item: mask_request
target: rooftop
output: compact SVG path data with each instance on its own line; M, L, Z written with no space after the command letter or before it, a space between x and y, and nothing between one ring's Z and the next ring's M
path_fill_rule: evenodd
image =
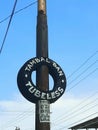
M81 129L94 128L98 128L98 117L96 117L94 118L84 122L71 127L68 129Z

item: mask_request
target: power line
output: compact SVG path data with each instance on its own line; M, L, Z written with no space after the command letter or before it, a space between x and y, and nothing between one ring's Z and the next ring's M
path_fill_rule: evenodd
M96 71L97 71L98 68L97 68L94 70L81 80L80 80L76 85L89 76ZM22 114L20 118L18 117L20 116L16 117L19 119L14 120L16 121L20 121L23 117L24 120L24 115ZM13 123L12 121L11 124ZM27 110L26 112L28 112ZM74 85L74 87L75 87L75 86Z
M84 127L88 127L86 126L91 125L97 123L98 123L98 120L94 121L88 123L84 125L82 126ZM80 127L77 129L81 129L81 125ZM98 117L98 116L97 115L97 117Z
M24 10L37 3L37 1L33 2L26 6L14 12L14 15ZM11 15L8 16L2 20L0 21L0 25L2 23L11 17Z
M89 96L85 98L80 102L77 104L78 105L73 108L72 109L72 110L67 111L67 117L69 112L70 114L70 111L74 112L78 110L79 108L80 110L81 105L88 101L92 98L95 100L94 98L97 94L98 96L98 91ZM54 118L57 119L58 119L58 117ZM85 107L87 105L86 103ZM65 113L62 114L65 115ZM61 117L60 115L59 117ZM97 98L96 97L96 99L97 99ZM64 107L64 109L65 109L65 108Z
M64 116L60 118L60 117L55 119L57 120L53 122L57 123L56 124L57 126L58 122L60 122L58 123L71 119L72 117L76 117L78 114L79 116L79 114L81 111L82 110L85 108L86 108L88 109L85 110L81 113L83 113L97 106L98 106L98 104L94 104L93 106L89 107L89 108L86 107L92 105L92 104L97 101L98 101L98 98L94 99L92 102L91 100L88 104L81 106L83 107L77 108L74 110L72 110L69 114L68 112L65 114L63 114ZM79 113L79 111L80 111L80 112Z
M66 121L68 121L69 119L73 119L75 117L75 118L82 114L81 113L83 113L82 115L86 112L93 109L93 108L96 108L98 106L98 104L96 104L86 109L86 110L82 110L83 108L80 109L79 111L76 112L76 113L72 113L72 115L64 118L62 120L58 121L58 123L56 125L58 125ZM87 104L88 105L88 104ZM85 106L86 107L86 106ZM82 111L81 110L82 110ZM80 111L80 112L79 112Z
M11 24L12 19L14 14L15 8L16 8L17 0L15 0L15 1L11 15L9 22L7 27L6 32L4 36L4 37L0 50L0 55L1 53L5 42L9 29L9 28Z
M68 79L71 77L84 66L86 63L98 53L98 49L97 51L93 53L90 57L85 60L77 69L70 74L67 78Z
M53 127L57 126L63 123L63 122L65 122L65 121L69 121L70 119L73 119L75 117L76 118L76 117L79 117L79 115L81 115L82 114L83 115L85 112L89 112L90 110L93 110L94 108L97 108L98 105L98 103L94 104L94 102L98 101L98 98L95 99L93 101L91 101L87 104L82 106L82 107L78 108L75 109L75 110L73 110L72 111L68 113L67 111L65 114L64 113L62 117L59 117L54 120L54 125L56 125ZM80 105L81 103L79 104ZM93 104L94 104L94 105ZM88 108L87 108L88 107Z
M79 83L83 80L89 76L93 73L97 71L98 69L97 67L95 70L90 73L85 77L81 80L80 79ZM21 121L19 120L24 119L24 115L21 115L20 119L18 115L18 119L14 120L17 121ZM12 125L14 122L11 122ZM23 112L27 112L29 111L25 111ZM94 61L93 65L95 63ZM78 84L77 82L76 86ZM94 93L94 95L95 95L95 94ZM93 107L94 107L94 106L93 105ZM27 114L27 116L28 116L28 115Z
M67 92L71 90L71 89L75 87L81 82L90 76L91 76L91 74L95 73L98 69L98 68L95 69L83 78L81 79L74 85L65 91Z
M97 60L90 65L82 72L73 80L67 85L70 85L72 83L83 74L94 65L98 62L98 60ZM75 87L81 82L91 75L92 74L98 70L98 68L95 69L83 78L79 81L73 86L67 90L67 92L71 89ZM88 58L88 60L86 60L86 61L90 60L93 56L97 54L97 50L93 55ZM57 118L56 119L60 120L59 117ZM87 100L83 100L83 104L84 102L85 101ZM87 106L89 104L84 105ZM82 109L84 107L83 105ZM80 102L79 105L81 104ZM85 63L86 63L87 62L85 62ZM79 67L78 66L78 68L79 68ZM95 95L95 94L94 93L94 95ZM79 108L79 110L80 110L80 109ZM77 111L76 110L76 112L77 112ZM67 113L68 113L68 112L67 111ZM64 115L64 114L63 113L63 115ZM68 115L67 116L68 118ZM62 116L62 118L63 118L63 117ZM57 121L58 120L56 120L56 121Z
M93 116L94 115L98 114L98 112L96 112L82 119L77 122L75 122L69 125L79 124L78 123L80 122Z
M87 71L89 70L87 69L89 69L98 62L98 60L97 60L90 65L84 70L83 69L83 73L82 71L79 75L75 76L77 77L75 78L70 82L67 84L70 85L71 84L82 75Z
M67 126L65 126L57 130L62 130L68 127L69 126L76 124L77 124L82 121L91 117L94 115L98 114L98 112L96 112L82 119L77 122L75 122Z
M29 116L31 116L31 113L28 113L29 110L31 110L32 107L30 107L30 108L24 112L22 112L22 113L17 115L14 119L10 120L5 124L1 126L1 128L5 128L6 126L6 128L10 127L15 123L21 121L22 121ZM34 114L34 111L31 112Z
M24 112L28 113L32 113L32 111L0 111L0 113L10 113L8 114L13 113L19 113L23 112L26 113Z
M95 69L91 72L88 75L83 78L72 87L71 88L75 87L77 85L85 79L98 70L98 68ZM66 120L66 118L71 118L68 116L71 115L72 116L73 115L72 112L69 115L67 111L67 115L62 114L65 116L61 118L61 116L60 116L60 120L59 117L58 118L56 118L56 122L58 122L57 119L60 121L61 120L63 119L63 120ZM84 103L87 99L91 98L92 96L95 96L95 93L91 96L79 103L78 106L81 105L81 103ZM90 104L87 104L81 108L79 108L79 111L84 108L86 106ZM98 62L96 61L88 67L88 70L91 66ZM98 104L95 105L88 109L88 110L95 107L95 106L97 106ZM93 102L95 102L95 100ZM77 106L75 108L77 108ZM65 119L63 119L65 117ZM76 111L77 112L77 110ZM84 72L84 71L83 71ZM83 74L83 73L82 74ZM98 92L97 93L98 93ZM75 112L75 111L74 111ZM84 111L85 112L85 111ZM71 115L72 114L72 115ZM54 122L55 122L55 121Z
M25 116L21 114L21 117L17 116L18 119L15 119L15 121L21 121L21 119L25 119L24 117ZM12 123L13 124L15 122L8 122L11 124L7 126L10 127ZM94 106L96 105L92 106L93 109ZM29 111L24 111L27 112ZM94 93L94 95L95 95L95 94ZM87 105L88 105L88 104L87 103ZM81 109L82 109L82 108L81 107ZM89 107L89 109L90 109L90 108ZM27 114L27 116L28 116L28 115ZM22 120L22 121L23 121L24 120Z
M71 111L71 112L69 112L69 115L67 111L65 114L63 114L64 115L63 117L60 117L60 120L59 117L58 118L56 118L56 120L54 120L54 123L53 123L55 126L52 126L55 127L55 126L61 125L63 122L69 121L70 119L73 119L74 117L76 118L76 117L79 117L80 116L80 114L82 114L83 115L86 111L89 112L89 110L96 108L98 106L98 103L96 103L95 105L90 105L93 104L94 102L98 101L98 98L94 99L93 101L90 101L88 104L84 105L83 106L77 109L77 106L75 111ZM85 102L86 100L83 100L82 102L79 103L79 105L81 105L81 103L83 103L83 101ZM95 94L92 95L92 96L89 97L88 100L90 97L94 96ZM66 127L62 127L62 129ZM86 109L87 106L89 107ZM98 112L95 112L98 113ZM79 113L81 113L79 114ZM98 93L98 92L97 92ZM84 108L85 108L85 109ZM73 109L72 109L73 110ZM82 110L82 111L81 111ZM80 111L80 112L79 111Z
M68 120L71 119L72 117L76 117L77 114L76 115L77 111L76 111L76 113L72 113L72 112L69 115L65 115L63 113L64 117L61 118L60 120L59 117L55 119L58 119L58 121L57 120L53 122L58 122L59 121L62 122L63 120L65 121L65 120L67 120L66 118L68 118ZM71 89L73 88L85 79L98 70L98 68L94 69L92 72L89 73L88 75L87 75L74 85L73 87L69 88ZM87 111L95 107L95 106L97 106L98 104L93 105L93 106L88 108L87 110L84 111L83 114L85 111ZM93 66L94 64L97 63L97 60L94 63L87 67L87 69L88 69ZM79 109L79 111L90 104L86 104L86 105ZM85 71L82 72L82 73L80 74L80 77L83 73L85 73L86 70L86 68ZM58 123L56 124L57 127ZM79 105L82 103L79 103ZM71 117L68 116L71 115ZM95 100L94 100L95 103ZM60 125L61 123L59 124ZM77 77L79 76L79 75ZM73 82L73 81L72 81ZM95 95L95 94L94 94ZM98 99L98 98L97 98ZM85 100L86 101L86 100ZM91 102L90 102L91 103ZM68 113L68 112L67 112ZM71 114L72 114L72 115ZM74 115L73 115L74 114ZM72 116L73 115L73 116ZM64 127L65 128L65 127Z
M28 8L38 2L36 1L32 3L31 3L23 8L20 9L15 12L16 4L17 4L17 0L16 0L14 4L14 5L11 15L8 16L1 21L0 22L1 23L5 21L9 18L10 18L6 31L6 32L4 36L3 42L2 42L0 50L0 55L4 46L5 42L9 29L9 28L11 24L12 19L14 15L15 14L16 14Z

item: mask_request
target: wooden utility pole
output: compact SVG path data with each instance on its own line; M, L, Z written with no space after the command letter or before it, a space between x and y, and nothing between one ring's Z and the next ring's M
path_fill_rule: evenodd
M46 8L46 0L38 0L38 9L37 24L37 30L36 34L37 32L36 39L37 40L36 47L36 56L39 57L48 57L48 30L47 23ZM46 91L49 90L49 81L48 70L47 66L44 65L42 66L37 70L36 75L36 86L37 86L42 90ZM36 103L36 108L35 108L36 110L35 119L36 117L35 122L35 130L50 130L50 124L49 120L48 122L43 121L45 122L41 122L40 119L40 107L39 103L40 101ZM46 103L47 101L47 105L49 108L49 112L50 110L49 104L50 106L50 104L47 100ZM50 112L48 113L50 114Z
M36 57L29 60L22 66L18 73L17 79L18 87L23 96L28 100L33 103L35 103L35 130L50 130L50 103L53 103L62 96L65 90L66 86L66 78L64 73L60 66L54 61L48 58L48 28L47 24L46 5L46 0L38 0L38 14L37 19L36 38ZM53 89L51 90L49 90L49 74L52 76L54 83ZM36 71L36 87L34 84L32 80L32 72L35 71Z

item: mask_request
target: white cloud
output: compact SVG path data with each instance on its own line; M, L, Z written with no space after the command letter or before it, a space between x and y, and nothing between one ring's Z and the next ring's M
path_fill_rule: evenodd
M95 117L98 116L98 109L97 111L98 105L98 93L96 93L92 95L87 98L86 96L86 98L80 97L82 98L77 98L73 96L65 97L67 98L62 98L59 100L54 104L53 104L51 119L52 117L52 125L53 129L58 130L61 128L62 128L62 130L70 127L76 124L87 120ZM83 119L85 120L82 120Z
M82 119L96 112L97 112L97 106L98 98L97 93L95 96L91 96L91 98L89 98L83 101L83 99L74 97L75 96L66 96L66 99L64 96L61 98L56 102L52 104L51 105L51 125L51 130L58 130L61 128L66 127L63 129L71 127L74 122L77 122ZM0 101L0 111L1 109L0 118L0 129L5 130L11 130L15 129L15 126L19 126L21 129L22 130L27 130L35 129L35 105L29 102L21 96L19 95L16 95L12 101ZM97 116L98 113L95 114L88 118L90 118L96 116ZM16 96L16 100L15 98Z

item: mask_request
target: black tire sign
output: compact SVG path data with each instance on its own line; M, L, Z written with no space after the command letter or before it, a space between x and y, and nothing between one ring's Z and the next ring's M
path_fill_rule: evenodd
M42 57L36 57L34 58L33 58L29 60L23 65L18 74L17 79L18 86L20 91L24 97L28 100L33 103L36 103L40 100L47 100L51 103L55 102L58 99L62 96L66 88L66 78L64 73L60 66L54 61L48 58ZM35 86L31 78L32 73L37 70L40 66L43 66L41 65L46 65L48 67L49 73L52 77L54 81L54 85L52 90L46 91L41 90L38 86Z

